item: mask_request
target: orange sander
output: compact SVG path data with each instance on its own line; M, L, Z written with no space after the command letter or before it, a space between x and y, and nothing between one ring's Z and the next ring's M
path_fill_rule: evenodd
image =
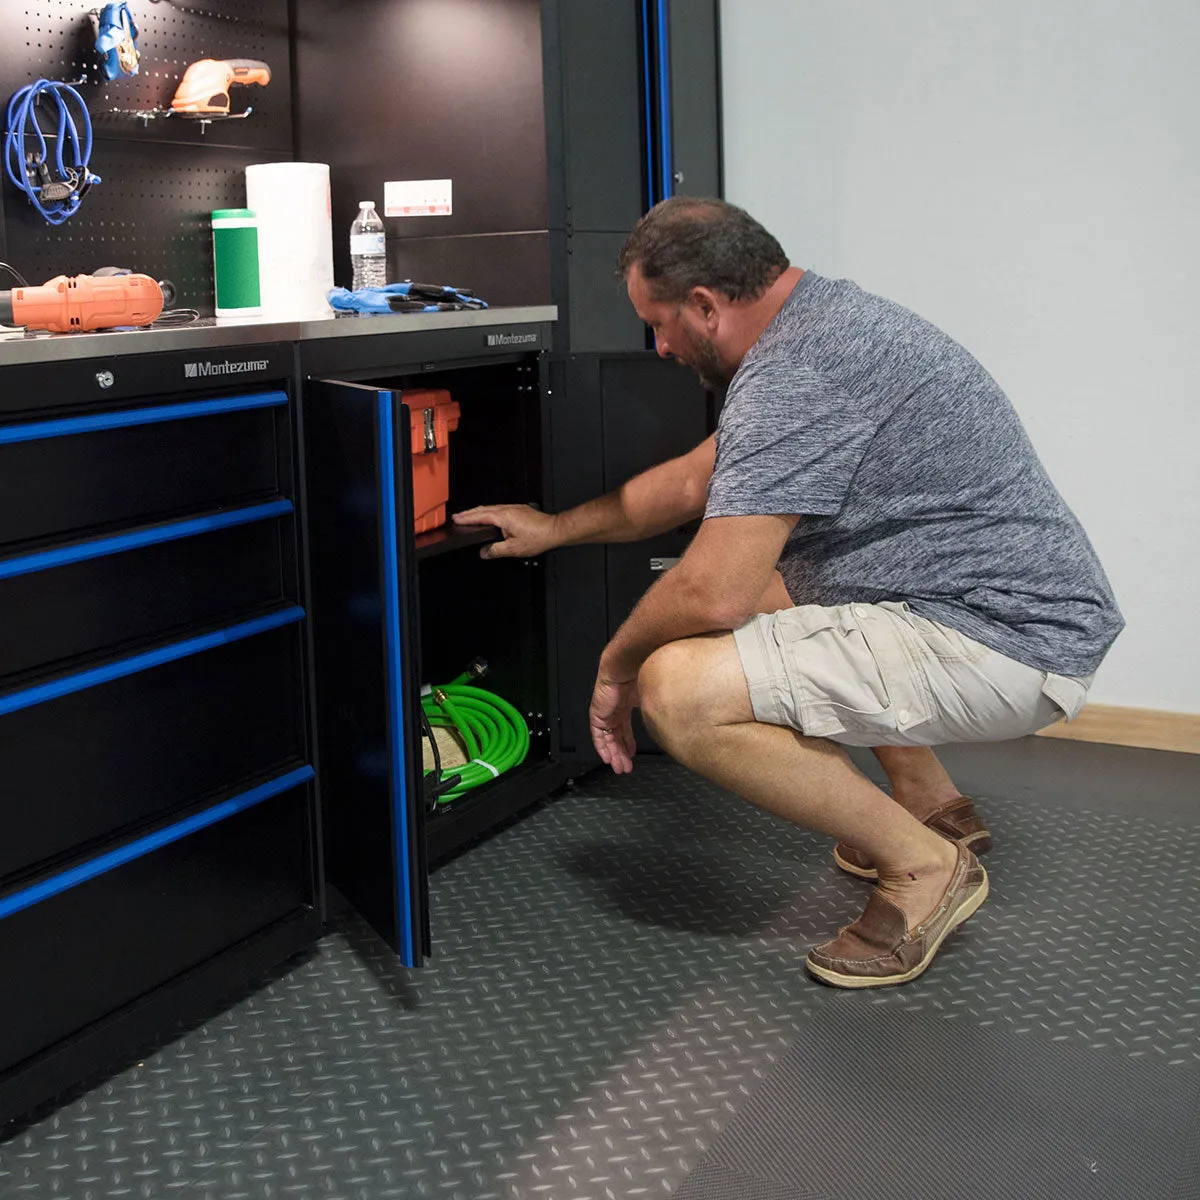
M171 110L176 114L230 116L230 103L229 88L232 83L268 85L272 76L268 64L259 60L237 59L222 60L202 59L188 66L171 103Z
M89 331L105 328L149 325L160 316L163 306L163 295L159 282L143 274L122 274L98 277L89 275L59 276L40 286L26 286L0 292L0 325L24 326L28 329L56 332Z

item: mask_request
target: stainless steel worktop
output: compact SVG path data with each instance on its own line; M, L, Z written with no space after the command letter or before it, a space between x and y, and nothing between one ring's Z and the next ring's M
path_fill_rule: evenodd
M348 314L306 321L281 321L263 318L232 320L202 319L191 325L173 328L150 328L130 331L65 334L31 334L19 330L0 333L0 366L120 356L181 350L204 349L276 342L293 342L476 327L506 327L553 322L558 315L555 306L525 306L455 312L373 315Z

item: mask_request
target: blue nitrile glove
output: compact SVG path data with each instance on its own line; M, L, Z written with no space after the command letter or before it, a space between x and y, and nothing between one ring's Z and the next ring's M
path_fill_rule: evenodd
M328 294L328 300L334 310L376 314L385 314L394 311L389 307L388 296L395 296L433 301L436 294L442 301L456 303L468 308L487 308L487 304L469 292L451 286L422 284L406 281L387 285L380 288L366 288L353 291L343 288L334 288ZM428 311L438 311L437 307L431 307Z
M377 314L386 314L391 312L387 299L388 292L400 285L388 285L382 288L366 288L355 291L338 287L333 288L328 294L328 301L335 310Z

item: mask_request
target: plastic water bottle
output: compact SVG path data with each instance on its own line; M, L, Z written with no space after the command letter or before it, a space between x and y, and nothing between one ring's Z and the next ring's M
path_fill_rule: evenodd
M387 283L387 267L384 225L376 210L373 201L360 201L360 210L351 228L350 247L353 270L352 291L367 287L384 287Z

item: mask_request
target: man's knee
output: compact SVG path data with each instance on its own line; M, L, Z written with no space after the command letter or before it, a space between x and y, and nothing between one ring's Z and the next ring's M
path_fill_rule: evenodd
M643 665L639 674L639 699L644 719L656 731L686 723L695 705L695 682L697 674L697 656L687 641L678 641L665 644L653 653Z
M695 732L716 725L752 719L744 681L731 638L709 638L699 637L668 643L657 650L647 659L639 675L639 697L644 719L658 738L668 731Z

